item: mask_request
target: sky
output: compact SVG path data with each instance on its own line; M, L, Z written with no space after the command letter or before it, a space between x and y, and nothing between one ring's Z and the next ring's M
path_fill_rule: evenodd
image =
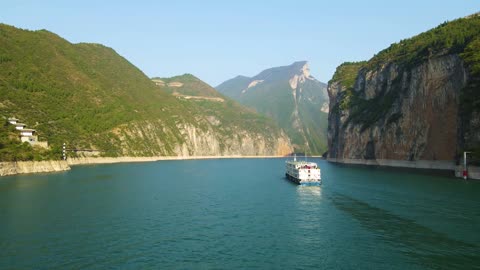
M296 61L308 60L312 75L324 83L330 80L337 66L346 61L368 60L376 53L394 43L432 28L442 23L480 11L480 0L466 0L444 1L440 0L364 1L345 0L253 1L248 0L236 1L141 1L108 1L89 0L75 1L30 1L18 0L12 1L0 0L0 22L29 30L47 29L74 43L85 42L102 44L112 48L144 72L149 77L167 77L190 73L215 86L238 75L253 76L266 68L288 65Z

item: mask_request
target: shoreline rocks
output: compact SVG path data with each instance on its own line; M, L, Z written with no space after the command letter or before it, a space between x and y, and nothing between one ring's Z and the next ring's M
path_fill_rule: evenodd
M53 161L28 161L6 162L0 162L0 176L4 176L20 174L37 173L66 171L71 169L66 161L57 161L51 160Z

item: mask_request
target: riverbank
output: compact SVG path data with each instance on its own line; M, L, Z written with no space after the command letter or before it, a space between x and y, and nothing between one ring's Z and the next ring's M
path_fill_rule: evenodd
M0 176L35 173L58 172L70 170L70 166L121 163L146 162L151 162L167 160L186 160L209 159L236 159L259 158L284 158L284 156L244 156L236 155L234 156L168 156L146 157L90 157L70 158L66 161L30 161L8 162L0 162ZM463 166L456 166L454 161L431 161L427 160L415 161L387 160L387 159L368 160L352 159L326 159L330 162L348 164L379 166L425 169L447 170L452 172L456 177L463 177ZM468 170L470 179L480 179L480 167L469 166Z
M208 159L229 159L252 158L283 158L283 156L244 156L237 155L233 156L168 156L146 157L90 157L70 158L65 161L29 161L7 162L0 162L0 176L6 176L10 175L34 173L57 172L70 170L71 166L80 165L103 164L139 162L150 162L166 160L185 160Z
M361 165L378 166L393 167L408 168L423 169L444 170L451 171L453 176L454 175L457 177L463 177L463 167L456 165L454 160L425 160L411 161L401 160L379 159L372 160L358 159L334 159L330 158L326 160L334 163L350 164ZM480 168L475 166L468 166L469 175L468 179L480 179Z
M0 176L4 176L20 174L36 173L55 172L70 170L69 164L65 161L55 161L29 161L7 162L0 162Z
M122 163L137 162L149 162L169 160L188 160L211 159L229 159L252 158L282 158L285 156L246 156L234 155L232 156L168 156L146 157L92 157L70 158L67 160L68 164L72 166L77 165L100 164Z

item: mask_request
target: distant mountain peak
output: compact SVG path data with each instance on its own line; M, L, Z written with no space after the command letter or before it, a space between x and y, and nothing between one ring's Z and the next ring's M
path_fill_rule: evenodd
M300 62L296 62L291 65L295 68L298 73L296 73L289 79L289 83L292 90L296 90L299 84L303 83L307 80L315 80L315 78L311 75L309 66L307 61L298 61Z
M298 71L300 74L298 75L303 74L307 76L305 77L309 77L310 75L310 70L308 61L296 61L298 62L294 62L292 65L288 66L290 67L294 70Z
M308 61L304 60L300 61L297 61L290 65L291 66L301 66L303 67L304 65L308 65Z
M325 112L328 111L328 97L325 84L318 81L311 75L308 61L298 61L287 65L265 69L253 77L238 76L221 84L216 88L223 94L235 99L241 103L254 109L258 112L275 120L279 126L283 128L292 140L297 150L320 154L326 150L326 132L327 121Z
M305 77L309 78L311 76L310 71L310 69L308 64L307 62L304 66L303 64L302 70L301 70L303 75L305 75Z

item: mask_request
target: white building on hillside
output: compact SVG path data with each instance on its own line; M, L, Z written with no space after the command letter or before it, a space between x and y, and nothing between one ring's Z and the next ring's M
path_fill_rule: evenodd
M13 125L14 125L16 130L20 132L19 138L22 143L27 142L31 145L34 146L42 147L48 149L48 142L46 141L40 141L38 140L38 136L35 129L30 129L26 128L26 124L24 124L19 122L20 120L16 118L8 118L8 122Z
M14 124L16 129L18 130L22 130L26 128L26 124L21 123L18 123Z
M20 133L20 136L25 137L31 136L35 136L36 130L32 129L22 129Z
M8 118L8 121L9 123L14 125L18 123L19 119L15 118Z

